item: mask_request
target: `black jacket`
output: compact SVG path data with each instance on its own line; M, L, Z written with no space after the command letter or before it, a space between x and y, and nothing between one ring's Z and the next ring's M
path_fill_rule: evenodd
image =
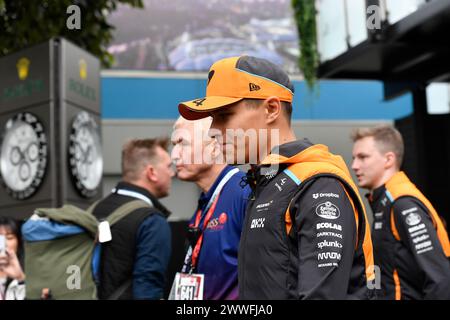
M359 196L352 197L347 195L346 191L352 189L343 179L330 173L314 175L302 182L289 168L296 162L302 163L303 151L310 153L309 160L313 170L328 161L337 163L344 175L350 176L341 158L330 154L325 146L313 145L307 141L296 141L280 146L280 158L292 163L282 163L275 169L261 165L251 172L248 178L254 192L247 208L239 250L239 293L241 299L345 299L349 298L364 299L369 297L366 274L366 268L371 256L370 231L366 225L364 209L359 220L359 238L355 221L355 212L352 203L361 203ZM368 250L366 258L363 250L363 241Z
M395 200L383 185L372 192L368 198L373 211L374 219L372 230L375 264L380 267L381 275L381 289L379 294L380 298L393 300L426 299L450 299L450 264L442 249L428 209L419 199L411 196L403 196ZM396 231L398 239L393 235Z
M149 198L153 204L153 208L144 208L136 210L125 217L111 227L111 231L113 240L102 245L100 272L100 283L98 295L100 299L107 299L120 287L125 283L130 282L130 285L120 297L120 299L127 299L140 298L133 295L132 281L134 276L136 260L137 260L138 234L138 230L146 219L153 215L157 215L167 218L170 213L153 195L146 190L137 186L124 182L120 182L116 187L116 189L126 190L136 192ZM98 203L94 210L93 214L100 220L104 219L117 208L128 202L136 200L135 198L114 193L112 193ZM164 287L164 277L165 269L155 275L151 285L160 287L161 294ZM147 295L143 293L143 298Z

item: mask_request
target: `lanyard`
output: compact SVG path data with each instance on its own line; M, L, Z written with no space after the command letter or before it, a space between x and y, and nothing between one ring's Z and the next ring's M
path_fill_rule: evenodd
M216 188L207 205L204 210L206 213L203 224L203 228L200 229L201 233L194 248L192 252L191 263L191 272L195 268L203 241L203 232L206 228L215 210L219 197L221 191L224 186L234 174L240 171L237 167L227 173L221 181ZM199 209L196 214L195 223L194 227L198 228L199 227L202 215L202 211L203 210Z
M195 268L202 244L203 240L203 232L206 228L208 223L214 212L216 205L218 201L219 197L217 196L207 213L204 220L203 227L201 230L201 233L193 250L191 264L192 268ZM195 227L198 227L199 224L201 219L201 210L198 210L195 223Z
M131 197L139 199L144 201L150 205L151 206L153 206L152 200L140 193L128 190L122 189L118 189L114 188L111 192L113 193L117 193L117 194Z

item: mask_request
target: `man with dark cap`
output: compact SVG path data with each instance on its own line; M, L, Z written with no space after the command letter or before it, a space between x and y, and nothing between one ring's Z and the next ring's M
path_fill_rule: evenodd
M313 144L307 140L296 140L290 122L294 87L283 70L267 60L248 56L223 59L213 64L209 72L206 97L179 104L179 111L183 117L191 120L210 116L214 117L209 134L220 141L226 161L233 164L248 163L252 165L243 183L248 183L253 191L247 210L240 243L238 267L239 297L243 299L366 299L371 296L374 277L372 247L369 227L364 208L356 187L342 158L330 153L326 146Z

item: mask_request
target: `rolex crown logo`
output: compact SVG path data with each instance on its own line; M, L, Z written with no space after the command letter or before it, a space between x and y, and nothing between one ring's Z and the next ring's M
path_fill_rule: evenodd
M83 59L82 58L79 62L79 70L80 78L83 79L83 80L87 78L87 64L85 60Z
M28 76L29 67L30 63L30 60L24 57L20 59L19 59L16 65L18 73L19 79L21 80L25 80Z

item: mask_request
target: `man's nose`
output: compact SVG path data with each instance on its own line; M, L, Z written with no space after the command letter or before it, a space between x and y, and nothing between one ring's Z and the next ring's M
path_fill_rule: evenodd
M172 150L171 155L171 160L174 162L178 160L179 158L180 160L180 153L178 145L175 145Z
M352 162L351 167L353 171L354 171L358 170L359 166L358 162L357 162L356 158L352 160Z

